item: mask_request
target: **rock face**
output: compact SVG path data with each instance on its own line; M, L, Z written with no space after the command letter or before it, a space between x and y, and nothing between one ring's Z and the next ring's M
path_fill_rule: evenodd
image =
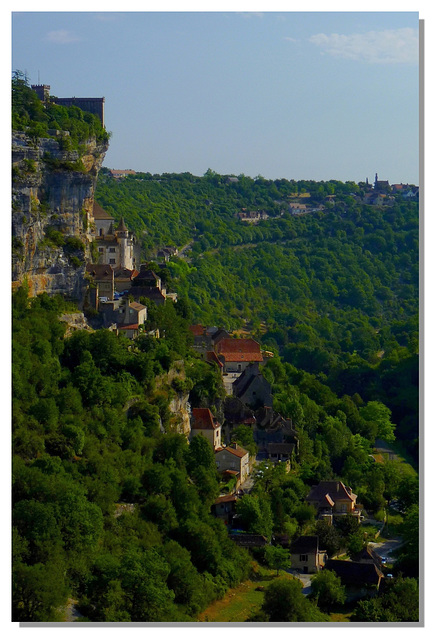
M170 400L169 407L172 414L171 425L176 432L185 435L188 439L191 431L191 407L188 401L189 395L188 393L178 393L175 397Z
M12 196L12 273L13 287L19 286L26 277L29 287L29 293L32 297L44 291L51 295L58 294L82 302L85 286L85 261L91 262L91 232L94 222L92 214L97 177L108 147L91 140L79 151L68 149L68 136L58 131L56 137L40 139L36 144L23 133L14 133L12 141L12 161L13 173Z

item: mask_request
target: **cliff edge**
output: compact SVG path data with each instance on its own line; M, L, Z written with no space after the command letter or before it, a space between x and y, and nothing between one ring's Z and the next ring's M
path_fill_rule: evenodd
M60 294L81 304L86 283L85 276L85 263L92 261L93 202L98 173L108 147L108 143L97 143L92 139L80 147L80 151L69 148L68 134L64 132L54 132L53 137L33 140L23 133L14 131L12 141L12 276L13 288L18 287L26 278L29 286L29 295L34 296L44 291L51 295Z

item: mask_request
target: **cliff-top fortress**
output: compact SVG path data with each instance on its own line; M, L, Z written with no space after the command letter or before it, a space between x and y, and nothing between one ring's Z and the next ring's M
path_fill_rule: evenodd
M104 108L105 98L79 98L75 97L65 98L59 98L54 96L50 96L50 85L31 85L31 87L35 92L40 100L44 102L50 101L61 106L69 107L76 106L84 111L92 113L98 116L104 127Z

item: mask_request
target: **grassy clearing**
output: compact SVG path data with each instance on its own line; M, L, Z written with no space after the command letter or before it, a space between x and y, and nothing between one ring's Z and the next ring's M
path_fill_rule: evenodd
M350 619L353 613L354 608L345 604L344 606L340 608L336 611L329 613L330 622L346 622L344 623L350 622Z
M203 612L198 617L198 621L203 622L244 622L261 608L264 597L263 591L256 588L265 587L276 577L276 571L272 571L260 568L257 572L254 578L243 583L234 589L230 589L222 599L212 604ZM280 570L279 577L286 577L293 579L291 575Z

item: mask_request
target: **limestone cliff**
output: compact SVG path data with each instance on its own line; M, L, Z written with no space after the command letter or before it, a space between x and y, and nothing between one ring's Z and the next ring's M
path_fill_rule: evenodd
M12 281L15 288L27 278L31 297L45 291L51 295L60 294L81 302L85 286L85 261L91 261L91 233L93 222L92 212L97 176L107 150L107 144L97 144L92 139L78 151L69 149L68 136L59 132L52 138L40 139L35 143L22 133L14 133L12 143L12 165L13 173L12 196Z

